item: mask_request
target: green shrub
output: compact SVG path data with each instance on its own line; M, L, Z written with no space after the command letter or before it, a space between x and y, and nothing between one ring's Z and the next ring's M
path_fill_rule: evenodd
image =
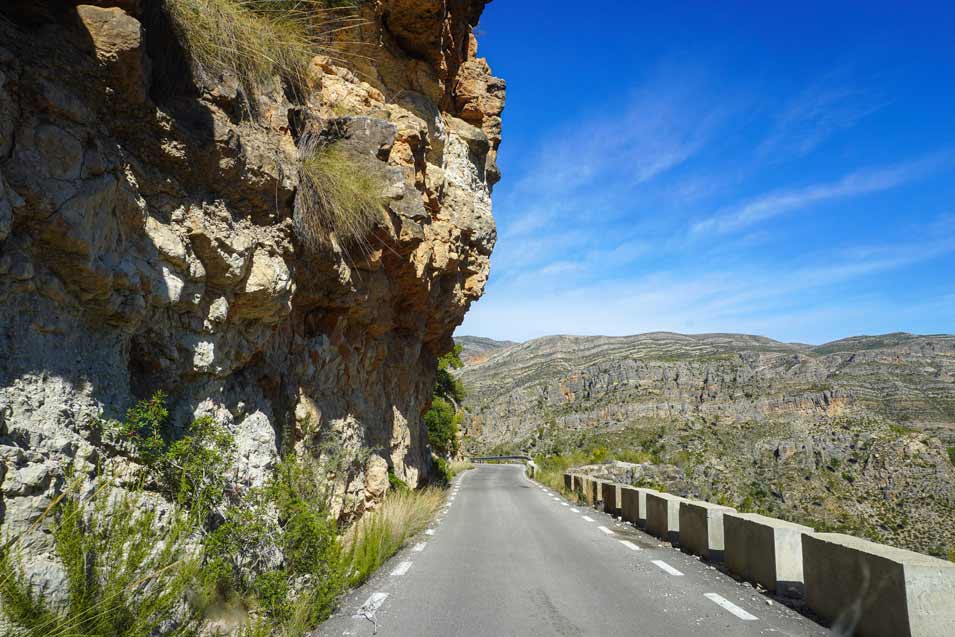
M159 462L161 470L165 476L165 483L173 496L177 498L180 504L185 505L196 511L210 511L220 506L229 483L228 467L235 450L234 437L209 417L202 417L192 423L183 437L173 442L162 455Z
M388 474L389 484L389 488L393 491L405 491L409 490L408 484L399 478L398 478L394 471L389 469Z
M190 517L175 511L161 518L141 495L115 492L106 483L95 491L90 502L84 502L76 495L67 495L57 509L53 539L57 555L65 570L68 598L65 608L54 607L40 594L32 590L16 549L5 550L0 556L0 611L12 625L31 637L47 637L51 635L82 635L86 637L140 636L153 634L161 628L164 635L196 635L201 627L200 608L182 602L198 575L199 561L187 548L188 537L196 530Z
M449 462L445 459L439 456L434 456L433 459L434 460L437 477L437 483L445 487L450 484L450 483L453 478L453 474Z
M951 446L947 448L947 453L948 451L949 458L953 465L955 465L955 446Z
M384 210L382 199L383 183L367 164L351 154L332 146L316 145L303 149L304 158L299 169L299 184L295 206L294 223L298 237L309 249L318 250L331 245L333 234L343 248L357 247L364 252L371 252L368 238L376 224L383 220Z
M456 411L450 403L441 397L435 397L429 410L425 413L424 420L426 427L429 445L436 453L444 455L454 455L457 451L457 438L458 420Z
M126 450L130 451L145 464L152 464L160 458L166 447L164 436L167 430L169 413L166 405L167 395L161 391L157 391L150 398L140 401L128 410L125 422L108 421L103 424L107 440Z

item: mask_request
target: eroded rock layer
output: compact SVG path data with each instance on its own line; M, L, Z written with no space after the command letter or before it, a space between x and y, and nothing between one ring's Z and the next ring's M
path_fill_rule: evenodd
M234 464L244 485L262 484L281 453L306 440L320 439L362 460L337 481L336 512L346 519L378 501L388 485L387 470L413 486L426 479L431 467L421 416L431 398L435 358L451 346L451 334L485 286L495 235L489 190L495 179L505 84L491 75L470 32L483 10L484 1L383 0L362 5L363 22L349 33L350 52L315 58L308 71L308 92L293 99L279 80L248 96L235 76L211 74L194 64L175 36L161 2L103 0L89 4L17 2L0 7L0 498L0 531L20 531L43 511L68 465L88 470L107 456L89 423L103 417L120 418L135 401L161 389L169 393L173 422L183 424L207 414L235 434L239 456ZM381 182L387 210L360 249L328 237L325 245L309 250L294 231L301 142L306 135L331 135Z

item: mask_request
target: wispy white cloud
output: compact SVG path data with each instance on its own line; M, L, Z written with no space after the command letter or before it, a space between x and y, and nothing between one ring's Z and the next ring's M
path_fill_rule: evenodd
M885 101L861 89L847 68L841 67L825 75L788 101L776 114L774 124L767 136L757 148L757 155L765 159L799 157L807 155L837 133L853 127L863 119L884 106Z
M799 209L835 200L851 198L876 193L898 187L928 174L940 164L940 156L931 157L882 168L861 170L847 175L837 181L815 184L798 188L778 190L758 197L726 211L698 221L691 226L691 234L723 234L739 230Z

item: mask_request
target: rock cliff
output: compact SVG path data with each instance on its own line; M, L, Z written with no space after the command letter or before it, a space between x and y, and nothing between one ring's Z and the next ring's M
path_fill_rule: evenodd
M345 519L374 504L387 489L389 469L411 486L427 479L432 465L421 418L430 401L436 357L451 347L451 334L484 287L496 236L489 191L499 177L494 158L500 141L504 86L477 54L473 30L484 7L484 0L381 0L359 5L360 18L332 55L312 59L304 94L292 95L279 79L252 96L235 75L211 73L193 63L171 27L163 2L95 0L86 3L28 1L0 6L0 536L21 531L43 511L68 464L85 471L110 458L90 424L101 418L121 418L130 405L160 389L168 392L174 423L209 415L235 435L238 452L234 465L244 485L262 484L280 455L308 439L319 439L359 459L345 475L337 475L336 513ZM302 142L314 135L349 151L379 180L385 207L360 250L331 235L318 248L307 247L295 231Z

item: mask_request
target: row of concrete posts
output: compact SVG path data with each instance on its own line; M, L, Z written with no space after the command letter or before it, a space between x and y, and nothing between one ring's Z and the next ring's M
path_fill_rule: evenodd
M615 515L688 552L713 562L724 562L727 570L741 578L788 597L803 598L809 608L832 626L838 634L866 637L955 637L955 563L837 533L815 533L813 528L761 515L737 512L734 508L693 500L647 488L634 487L567 472L563 475L565 490L575 494L580 501Z

